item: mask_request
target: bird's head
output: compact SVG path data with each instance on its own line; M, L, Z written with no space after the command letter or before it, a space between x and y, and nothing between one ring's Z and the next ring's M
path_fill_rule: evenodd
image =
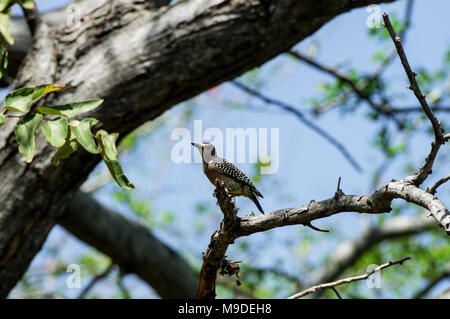
M208 161L217 157L215 147L214 145L206 142L205 142L201 144L193 143L191 143L192 145L198 149L202 157L205 162L210 162Z

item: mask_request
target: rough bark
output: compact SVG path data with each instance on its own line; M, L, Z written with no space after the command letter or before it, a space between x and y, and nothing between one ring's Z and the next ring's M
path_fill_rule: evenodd
M61 225L81 240L94 247L112 258L113 262L119 265L122 271L126 273L135 273L146 282L163 298L193 298L196 292L197 284L197 276L186 262L171 248L159 240L144 226L110 210L97 202L88 195L78 192L73 198L66 212L57 220Z
M376 191L372 194L360 196L356 195L345 195L339 187L340 179L336 193L332 198L317 202L313 201L306 205L294 208L288 208L274 211L264 215L253 215L245 216L234 222L233 227L223 227L224 223L227 217L227 207L218 196L219 203L224 214L224 219L219 230L214 233L205 255L214 256L208 260L204 257L197 295L198 298L214 298L215 294L214 285L216 277L212 275L218 268L226 252L228 245L234 242L238 238L278 227L283 227L289 225L305 225L317 230L322 231L310 224L314 220L326 217L343 212L355 212L369 214L387 213L391 211L391 203L394 198L401 198L408 202L416 204L426 208L443 229L450 235L450 213L438 198L412 184L408 177L397 181L393 180Z
M37 28L32 47L24 60L13 84L14 88L47 83L65 84L67 88L62 92L49 96L40 103L50 105L100 97L105 99L103 106L91 114L102 122L97 127L123 134L156 117L172 106L224 81L231 79L269 60L311 34L336 15L370 3L389 2L380 0L366 1L296 1L288 0L266 1L223 1L189 0L170 7L163 7L156 11L147 8L147 2L126 0L103 2L91 2L92 10L86 12L79 28L41 25ZM64 212L68 203L78 187L100 159L81 151L57 167L50 165L55 150L46 143L41 132L37 134L35 159L28 165L18 152L13 132L14 121L10 119L0 132L0 173L2 177L0 192L2 207L0 214L0 296L4 298L26 270L30 262L42 245L56 218Z
M225 263L225 254L230 243L233 241L231 237L239 226L239 219L237 215L238 210L233 199L230 198L228 192L224 186L223 182L216 180L216 188L214 193L222 212L224 216L219 229L211 236L211 240L206 250L203 254L203 263L200 271L198 288L196 297L199 299L214 299L216 295L215 292L215 285L218 269Z
M264 215L242 217L239 229L232 238L236 238L271 229L288 225L303 224L307 224L314 220L326 217L343 212L353 212L373 214L385 213L391 211L391 203L393 199L398 198L403 199L408 202L416 204L428 210L430 215L435 219L448 235L450 235L450 213L442 202L436 197L405 180L393 180L372 194L359 196L360 195L345 195L339 190L332 198L317 202L313 201L306 205L294 208L281 209Z

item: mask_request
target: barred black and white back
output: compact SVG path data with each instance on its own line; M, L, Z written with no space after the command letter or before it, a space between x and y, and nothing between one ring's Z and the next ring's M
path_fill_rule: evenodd
M214 145L207 143L198 144L192 143L199 151L201 154L203 162L203 169L205 174L214 186L216 179L218 179L222 181L231 196L244 196L250 198L255 204L261 213L265 214L262 208L258 201L257 196L263 197L261 193L256 188L248 177L238 168L233 164L217 156Z
M258 191L250 179L237 167L233 164L222 158L217 157L208 163L217 170L222 173L236 179L240 182L249 186L256 195L263 198L262 194Z

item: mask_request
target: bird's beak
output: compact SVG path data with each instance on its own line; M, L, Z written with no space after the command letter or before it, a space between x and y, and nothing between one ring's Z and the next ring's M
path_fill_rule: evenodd
M191 145L192 145L198 149L200 152L202 148L202 145L200 144L195 143L191 143Z

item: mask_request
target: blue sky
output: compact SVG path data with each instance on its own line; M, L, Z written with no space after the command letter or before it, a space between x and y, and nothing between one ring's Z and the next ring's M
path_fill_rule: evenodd
M197 262L208 243L211 234L220 222L220 216L212 196L213 187L203 175L200 163L176 164L170 161L170 152L176 142L170 139L171 132L179 126L193 131L193 120L203 120L203 128L216 127L225 132L225 128L278 128L280 132L280 169L276 174L264 176L258 187L265 197L260 201L266 212L282 208L304 205L312 199L319 200L331 197L335 191L338 177L342 177L341 187L345 193L360 194L372 191L371 182L373 171L384 159L371 145L379 125L367 120L362 110L345 117L337 112L329 112L317 119L309 117L346 146L363 168L363 173L356 172L336 149L289 114L251 99L227 83L220 86L219 97L254 105L250 109L230 108L220 102L214 93L208 92L186 103L182 103L163 115L164 123L151 134L140 138L135 149L122 155L121 159L128 176L137 187L135 194L140 199L150 200L152 211L157 220L163 212L172 212L175 217L170 227L154 230L159 237L185 255L188 260ZM293 254L294 249L280 249L280 246L302 236L316 236L318 245L306 253L312 265L330 253L343 240L355 238L370 221L372 217L346 213L315 222L316 226L333 230L333 237L327 234L304 234L311 231L300 225L276 229L266 234L256 234L247 239L252 251L241 251L236 244L228 252L234 259L249 260L263 267L273 265L274 260L282 260L285 271L296 274L304 270L301 259L305 253ZM370 60L375 51L383 49L390 53L394 46L369 39L366 24L368 13L362 8L339 16L327 24L312 36L295 47L305 53L314 43L318 44L317 60L329 66L344 62L347 67L369 72L377 66ZM448 17L450 2L445 0L418 1L414 5L412 27L408 33L405 49L413 68L426 67L432 71L441 68L444 53L450 45L450 24ZM282 55L261 67L260 71L264 94L288 102L309 115L308 99L320 96L318 85L322 82L331 81L329 77ZM419 166L428 150L430 137L423 134L415 134L412 148L385 171L382 182L405 176L404 167L407 162ZM55 227L46 243L46 248L63 239L65 244L61 259L68 263L76 262L77 256L86 251L86 245L69 236L59 227ZM399 62L396 58L385 74L392 82L392 88L405 96L404 105L417 105L410 91L406 90L406 78ZM135 219L127 207L111 199L111 194L119 190L115 184L109 183L94 194L102 203ZM137 297L154 297L152 291L133 276L127 276L126 283ZM393 4L381 5L381 12L395 13L402 18L406 1L398 1ZM246 199L237 199L241 215L256 211L252 202ZM33 263L34 268L49 262L45 253L40 253ZM36 1L42 11L54 8L55 1ZM211 207L206 214L200 215L194 211L199 202ZM180 118L190 108L195 114L188 122L183 122ZM91 176L91 182L106 170L102 163ZM448 165L440 165L434 179L448 171ZM238 164L244 172L251 172L254 168L249 164ZM97 286L98 291L108 293L108 284ZM67 291L67 297L77 296L77 291ZM191 228L203 226L206 231L198 232ZM439 115L445 124L449 116ZM450 285L448 280L435 289ZM442 192L450 188L443 186Z

